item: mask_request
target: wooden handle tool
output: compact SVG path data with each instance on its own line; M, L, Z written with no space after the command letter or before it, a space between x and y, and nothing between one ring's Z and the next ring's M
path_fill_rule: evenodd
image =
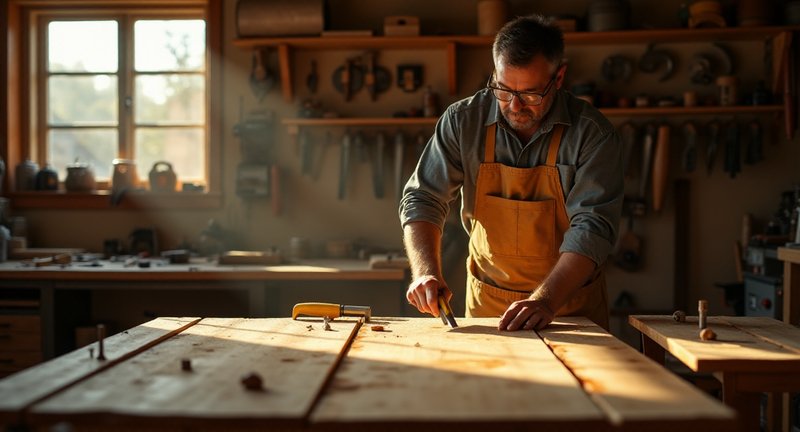
M670 139L670 126L664 124L658 127L658 132L653 165L653 209L658 213L663 208L669 173Z
M345 316L351 316L364 317L366 321L370 321L371 315L371 308L368 306L355 306L330 303L312 302L299 303L294 306L292 312L292 318L295 319L299 316L325 317L334 318Z

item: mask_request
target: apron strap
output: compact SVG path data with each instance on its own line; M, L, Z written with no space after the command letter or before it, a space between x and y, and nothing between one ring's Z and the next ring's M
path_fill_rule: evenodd
M493 124L486 128L485 150L484 161L486 163L494 163L495 147L495 137L496 133L497 123L493 123Z
M564 125L559 124L554 126L553 133L550 140L546 163L547 166L555 166L559 148L564 129Z

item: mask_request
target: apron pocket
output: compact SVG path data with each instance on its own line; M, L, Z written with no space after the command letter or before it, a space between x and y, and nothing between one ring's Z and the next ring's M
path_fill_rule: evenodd
M490 250L493 254L508 256L542 258L548 258L553 256L555 252L555 200L531 201L520 201L491 196L485 196L481 213L479 226L472 234L484 235Z

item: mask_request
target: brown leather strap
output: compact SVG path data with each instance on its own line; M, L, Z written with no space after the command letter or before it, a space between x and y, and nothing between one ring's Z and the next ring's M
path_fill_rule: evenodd
M484 163L494 163L495 147L495 137L496 133L497 123L493 123L493 124L486 128L485 151L484 159Z
M546 162L546 166L555 166L559 148L564 129L564 125L558 124L560 125L555 125L553 131L550 142Z

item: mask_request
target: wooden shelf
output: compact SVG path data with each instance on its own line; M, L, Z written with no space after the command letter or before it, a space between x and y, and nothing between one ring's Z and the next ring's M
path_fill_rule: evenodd
M295 37L273 38L243 38L234 40L233 44L239 48L276 47L284 45L291 48L311 50L352 49L442 49L454 44L466 46L489 47L493 41L493 36L465 35L451 35L449 36L427 36L405 37L377 36L343 37ZM695 29L678 28L674 29L656 29L598 32L568 32L563 35L568 48L570 44L623 44L698 42L709 42L735 40L754 40L772 37L783 32L800 30L800 26L773 26L769 27L742 27Z
M705 115L738 115L777 114L782 113L784 108L782 105L761 105L757 106L730 106L666 107L620 108L600 108L601 113L609 117L635 117ZM351 117L349 118L284 118L280 122L288 128L289 134L296 135L301 127L338 127L365 126L434 126L438 119L433 117L423 118L385 118Z
M68 209L95 210L105 209L110 210L172 209L215 209L222 207L222 196L217 193L187 192L164 193L158 192L128 192L117 206L112 206L110 192L106 190L92 192L38 191L9 193L8 196L13 208Z
M636 116L673 116L696 115L738 115L759 114L782 113L785 108L781 105L760 105L756 106L708 106L686 107L681 106L669 107L616 108L601 108L600 111L605 115L609 117Z
M448 93L454 96L458 90L456 64L458 47L467 47L489 48L493 41L493 36L465 35L452 35L450 36L427 36L403 37L371 36L254 38L241 38L233 41L234 46L242 48L276 48L278 52L282 91L285 102L293 102L294 95L291 53L292 49L311 50L388 49L441 49L446 50L448 75ZM566 45L582 45L707 42L768 39L783 33L800 30L800 26L777 26L773 27L745 27L694 29L677 28L599 32L569 32L564 34Z
M286 126L290 135L296 135L299 131L299 127L328 127L337 126L341 127L360 126L432 126L436 124L438 117L392 118L394 117L380 118L357 117L359 118L286 118L281 120L282 124Z

